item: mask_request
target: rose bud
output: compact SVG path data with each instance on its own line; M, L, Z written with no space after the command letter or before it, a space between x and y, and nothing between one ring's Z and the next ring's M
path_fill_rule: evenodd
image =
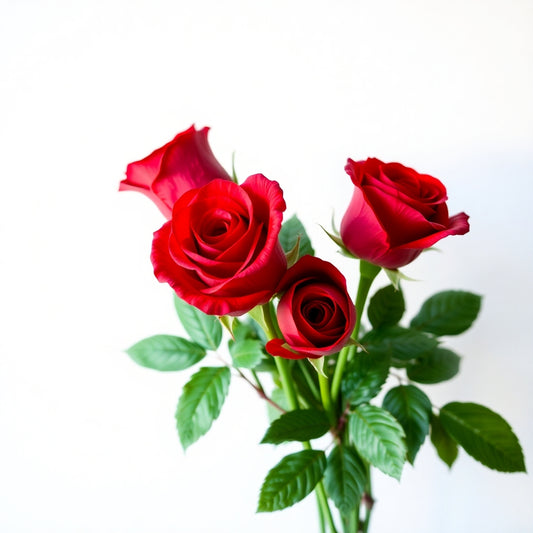
M194 125L185 131L178 134L173 140L143 159L128 165L125 180L121 181L119 190L133 190L143 193L153 201L168 220L171 216L172 208L176 200L188 190L202 186L215 179L232 180L215 158L208 143L207 137L209 128L205 127L200 130L196 130Z
M151 258L158 281L169 283L179 297L206 313L213 315L240 315L270 300L287 268L286 258L278 240L285 204L282 191L277 182L271 181L262 175L258 174L250 177L241 185L225 180L214 180L202 187L185 192L176 202L173 208L171 220L164 224L154 235Z
M309 358L317 358L338 352L348 343L355 324L355 308L347 292L346 279L333 264L312 256L306 255L287 271L280 284L279 291L283 293L277 307L278 324L284 339L273 339L267 343L266 348L271 355L292 359Z
M340 235L345 246L353 255L376 265L390 269L396 269L413 261L420 253L448 235L462 235L469 231L468 216L464 213L449 217L446 203L447 195L444 185L437 179L431 176L419 173L398 163L386 163L374 158L370 158L365 161L357 162L349 159L345 169L350 176L355 187L351 201L341 223Z

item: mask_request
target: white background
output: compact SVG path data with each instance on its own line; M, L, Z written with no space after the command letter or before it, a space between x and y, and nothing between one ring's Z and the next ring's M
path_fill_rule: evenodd
M451 237L438 244L443 253L426 253L404 271L420 281L405 285L410 317L426 297L439 290L461 287L484 295L482 314L471 331L447 343L463 356L461 375L446 384L424 387L438 406L452 400L481 402L503 415L518 433L531 471L533 458L531 311L533 156L533 2L525 0L283 1L56 1L0 0L1 307L0 364L0 532L180 533L317 532L313 497L283 512L255 515L256 497L264 475L290 447L278 449L258 443L266 427L263 404L245 384L234 378L224 411L209 434L183 454L172 419L179 393L189 374L161 374L136 366L122 351L141 338L158 333L181 334L168 289L153 278L149 257L151 235L164 221L154 205L140 194L116 192L128 162L141 158L193 123L211 126L210 142L219 160L229 169L233 150L240 178L259 171L282 184L290 215L296 211L308 226L319 256L335 261L355 286L354 265L340 257L317 224L329 225L333 209L339 221L352 190L343 169L346 157L398 161L441 178L448 188L450 213L465 211L471 215L471 232L465 237ZM532 481L524 474L505 475L490 471L462 453L451 473L426 443L413 468L406 465L401 483L377 474L372 533L527 532L533 531Z

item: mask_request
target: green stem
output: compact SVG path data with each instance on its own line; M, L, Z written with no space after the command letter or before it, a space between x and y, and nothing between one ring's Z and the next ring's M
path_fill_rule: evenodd
M281 378L282 386L291 410L295 410L299 408L298 401L294 387L290 377L288 365L286 360L280 357L275 357L275 361ZM322 482L319 482L315 488L316 493L321 515L324 517L330 529L330 533L337 533L329 505L327 500L327 496ZM303 448L308 450L312 449L309 442L302 442Z
M298 399L294 385L290 375L290 369L287 360L281 357L274 357L275 362L279 373L282 384L290 409L295 410L299 408ZM321 481L315 487L319 509L320 516L324 518L330 529L330 533L337 533L337 532L329 506L326 493ZM272 309L270 304L266 304L263 308L263 315L265 324L268 330L266 333L269 338L275 337L277 329L272 316ZM303 449L312 449L309 442L303 442Z
M336 527L330 510L325 489L324 488L322 481L321 481L316 485L315 489L320 506L327 522L331 533L337 533Z
M299 405L294 385L290 376L290 372L287 360L281 357L274 357L275 361L280 377L282 385L283 390L287 399L290 410L295 410L299 409Z
M309 371L308 365L308 361L300 359L301 360L297 360L297 363L300 368L308 386L311 392L316 399L320 401L320 393L316 386L312 376Z
M321 501L319 496L317 492L315 491L317 501L317 505L319 521L319 525L320 533L326 533L324 515L322 510Z
M382 268L360 259L360 276L355 305L356 313L356 323L352 335L352 339L357 341L366 300L373 281ZM355 352L355 346L347 346L341 350L337 362L331 386L331 396L333 403L337 400L340 390L344 369L349 357Z
M371 467L367 464L367 478L366 497L365 506L366 508L364 521L362 525L362 529L363 533L367 533L369 528L370 520L374 502L372 495Z
M358 505L355 511L350 512L348 516L343 516L343 533L359 533L359 523L358 519L359 507Z
M261 306L262 312L262 317L266 328L265 333L269 339L273 339L278 337L282 337L277 322L275 318L275 311L272 302L268 302L268 303Z
M264 395L266 395L265 391L259 378L256 372L252 369L250 370L253 377L260 392L261 393Z
M319 373L318 377L320 389L321 400L327 415L332 428L335 428L337 424L336 422L336 418L330 394L329 382L327 377Z

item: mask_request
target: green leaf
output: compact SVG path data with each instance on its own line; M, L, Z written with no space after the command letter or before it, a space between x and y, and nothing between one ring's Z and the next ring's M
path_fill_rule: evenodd
M423 391L412 385L405 386L401 385L388 391L383 401L383 408L387 409L400 423L405 432L407 448L407 457L410 462L413 463L420 447L423 443L429 431L430 416L432 407L429 399Z
M350 447L344 446L336 446L329 455L326 470L324 476L324 484L327 492L343 516L347 516L350 512L354 510L360 501L364 491L367 479L366 469L361 459L355 450Z
M465 451L475 459L491 469L506 472L526 472L524 458L518 439L507 422L500 416L486 407L473 403L452 402L444 406L440 411L440 420L444 428Z
M308 495L322 478L326 465L326 458L324 452L319 450L305 450L284 457L277 465L270 470L261 488L257 512L270 512L286 508L300 501Z
M367 404L362 404L356 408L350 416L348 428L350 436L358 452L363 458L386 474L399 480L406 457L405 433L398 421L387 411L379 407Z
M450 469L458 455L458 446L451 436L447 433L442 424L439 417L432 414L430 422L431 426L431 441L435 448L438 455Z
M302 442L318 438L326 434L330 427L327 416L324 412L313 409L299 409L283 414L271 424L261 442L264 443L278 444L289 441L298 441Z
M376 328L396 325L402 317L405 311L405 304L402 292L401 290L396 290L392 284L377 291L371 299L368 308L368 317L373 327Z
M251 319L244 320L235 318L233 325L232 331L235 342L236 341L247 339L261 340L265 345L268 340L264 332L256 321Z
M203 367L191 377L190 381L183 387L183 392L179 400L176 415L178 433L184 450L195 442L209 430L213 422L219 415L228 391L231 375L228 367Z
M222 337L222 327L216 316L208 315L174 295L174 304L179 318L184 328L194 342L199 344L208 350L215 350L219 347Z
M393 366L405 366L406 362L413 361L431 352L438 346L438 342L436 338L423 332L398 326L392 326L371 331L364 336L361 342L369 353L373 355L378 355L391 357Z
M389 373L388 357L377 354L361 353L355 355L353 360L346 367L341 386L342 393L345 401L350 403L353 407L357 405L368 401L376 396L385 382Z
M305 255L314 255L315 253L310 240L303 225L295 214L291 218L284 222L279 234L279 241L285 253L290 253L298 242L299 237L299 249L298 256L299 258Z
M201 360L207 354L203 347L182 338L169 335L156 335L142 340L129 348L126 352L135 362L142 366L161 371L178 371L188 368Z
M470 292L449 290L438 293L434 295L424 302L419 312L411 321L411 327L432 333L438 336L447 335L456 335L468 330L479 313L481 305L481 296Z
M428 354L420 358L415 362L407 366L407 374L410 380L425 384L433 384L442 382L453 378L459 371L460 357L450 350L438 347Z
M259 340L253 339L246 339L242 340L229 342L229 350L233 361L233 365L237 368L253 368L261 362L264 353L263 350L263 344Z

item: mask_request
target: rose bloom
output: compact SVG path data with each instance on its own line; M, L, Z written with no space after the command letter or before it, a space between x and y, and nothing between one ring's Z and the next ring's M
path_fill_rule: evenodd
M171 216L173 205L178 198L188 190L202 186L215 179L231 180L231 178L215 158L208 143L207 138L209 127L197 131L193 125L185 131L178 134L173 140L143 159L128 165L125 180L121 181L119 190L133 190L143 193L153 201L168 220Z
M355 308L347 292L345 278L333 264L312 256L306 255L287 271L278 290L283 293L277 308L278 323L284 339L274 339L268 342L266 348L271 355L292 359L309 358L317 358L338 352L348 343L355 324Z
M278 183L258 174L249 177L241 186L231 181L215 179L202 187L185 192L174 204L171 220L166 223L154 235L151 258L158 281L168 283L182 299L208 314L215 315L240 315L270 300L287 268L286 259L278 239L285 203Z
M444 185L437 179L431 176L419 173L398 163L386 163L374 158L370 158L365 161L355 162L349 158L345 170L350 176L355 187L351 201L341 223L340 235L345 246L355 256L385 268L396 269L413 261L420 253L448 235L462 235L469 231L468 216L464 213L449 217L446 203L447 195Z

